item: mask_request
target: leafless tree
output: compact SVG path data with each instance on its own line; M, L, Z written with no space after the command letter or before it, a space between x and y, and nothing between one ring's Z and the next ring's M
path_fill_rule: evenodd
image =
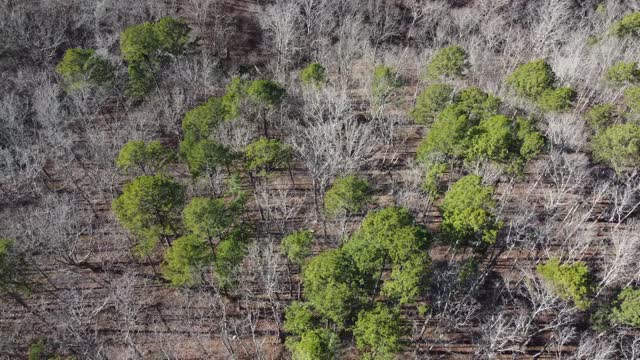
M450 32L445 28L451 24L450 13L451 8L450 4L444 1L440 2L432 2L410 1L409 5L412 11L413 22L409 32L409 37L416 40L418 47L427 47L436 48L442 45L443 32L448 33Z
M34 3L17 2L9 0L3 0L0 9L3 20L0 24L3 34L7 35L5 45L6 49L20 53L23 58L38 64L48 64L52 62L63 44L68 42L67 34L84 25L80 19L74 17L73 4L63 0L41 1ZM31 19L40 19L35 22Z
M619 224L628 218L640 205L640 181L637 175L637 171L633 171L627 178L627 180L619 184L615 183L609 185L607 195L609 202L609 216L607 220Z
M561 359L563 356L563 352L567 350L564 348L576 339L577 331L575 327L571 325L567 325L554 329L550 346L555 353L556 359Z
M145 281L138 278L138 274L132 273L127 273L122 276L114 280L112 284L112 292L109 300L110 304L114 309L118 315L117 319L118 329L122 337L124 343L128 345L127 352L127 358L143 358L135 337L137 331L142 324L140 323L144 316L143 311L149 298L140 294L146 293L146 285Z
M168 95L174 103L179 99L178 95L185 99L181 101L184 106L178 106L171 104L167 104L178 110L176 115L181 115L181 113L193 107L196 101L201 98L216 95L220 90L222 81L221 66L221 61L205 51L198 54L179 57L169 64L162 74L162 86L172 90Z
M22 358L25 348L42 335L53 350L82 359L200 358L263 359L283 357L282 313L301 285L278 250L278 239L289 232L320 227L323 194L334 179L345 174L365 175L376 188L375 206L397 205L410 209L417 222L432 228L438 224L440 194L434 198L423 190L424 177L431 164L412 159L425 129L406 118L407 107L431 80L421 76L436 50L456 43L465 48L472 66L463 79L443 79L457 89L475 85L503 99L505 112L536 117L551 150L529 163L518 177L491 162L462 163L440 155L433 161L450 165L441 178L443 188L469 173L481 175L485 184L495 186L496 215L505 224L495 245L480 254L464 248L453 250L436 242L430 251L433 261L429 293L415 305L429 305L427 310L403 305L403 315L412 328L411 343L415 358L427 358L462 343L477 358L534 356L562 359L639 359L640 339L631 328L617 327L616 332L598 333L584 326L590 313L578 311L571 302L562 300L535 272L536 264L550 257L586 261L595 278L594 305L607 301L615 288L637 285L640 278L638 220L640 182L637 172L619 175L592 161L589 149L593 133L583 116L594 104L622 104L625 86L614 86L605 79L608 68L618 62L640 62L640 48L631 40L608 35L612 23L640 7L635 1L561 0L520 1L504 0L446 1L315 0L240 1L212 0L42 0L30 1L0 0L0 175L0 236L12 238L31 264L28 274L35 287L22 308L10 301L0 305L0 347L5 357ZM237 269L238 288L221 290L207 274L204 284L188 289L168 289L157 273L163 254L155 252L144 261L133 261L126 234L115 230L111 202L127 178L117 171L114 159L127 140L157 140L174 149L179 139L183 114L208 97L221 95L229 73L236 74L235 56L240 53L259 77L273 76L287 87L288 98L281 108L259 111L246 100L237 119L221 123L211 138L240 153L263 132L256 120L266 120L271 134L294 147L291 176L278 172L254 179L248 207L263 213L242 266ZM173 58L157 72L155 92L133 102L126 94L127 71L118 51L120 34L126 27L170 15L186 19L202 51ZM556 86L571 86L578 94L571 112L543 114L534 102L515 95L503 79L519 65L543 56L557 74ZM54 69L66 48L93 48L117 68L112 86L67 89ZM223 197L234 165L190 182L184 164L171 164L166 171L183 182L190 196ZM380 63L390 65L407 82L379 104L370 103L371 68ZM324 64L328 80L324 87L299 89L295 77L303 61ZM345 238L358 226L360 216L335 219L326 238ZM318 236L314 251L337 245ZM243 41L260 42L256 57ZM353 356L350 344L343 344L340 355ZM478 270L467 275L471 261ZM621 116L616 121L638 120Z
M575 153L571 154L556 150L552 150L549 158L548 167L544 170L549 180L553 182L553 187L547 191L546 196L545 206L549 211L553 211L559 207L560 203L566 201L566 198L575 193L580 193L584 188L589 180L588 158L583 153Z
M58 99L59 93L59 89L57 85L49 81L43 76L41 85L36 88L33 94L33 108L35 112L35 118L41 126L39 133L42 146L47 148L50 159L56 159L67 160L70 156L70 151L74 141L74 137L70 128L70 120L62 109L62 105Z
M374 49L374 58L377 58L379 48L386 42L394 38L400 36L400 28L401 24L400 17L400 11L394 4L390 4L380 0L369 0L367 3L366 14L369 24L370 39Z
M518 318L516 329L520 329L520 343L524 348L535 337L548 332L553 334L554 340L549 342L537 355L547 351L546 346L552 346L556 352L561 352L565 343L573 337L572 327L576 320L577 311L574 306L562 301L536 276L528 268L521 272L521 278L513 284L507 282L506 290L510 297L513 295L513 299L524 299L524 302L516 300L516 304L524 311Z
M401 178L396 180L394 192L394 200L397 205L411 210L419 218L424 217L431 210L433 203L432 197L421 190L424 179L425 170L423 164L414 162L408 165L401 175Z
M273 72L276 74L276 78L283 82L286 82L286 75L291 67L295 63L297 55L301 51L300 36L302 31L300 22L299 7L293 2L280 0L266 9L265 16L260 18L262 28L268 34L275 53L274 68Z
M306 105L304 123L293 129L288 142L292 144L297 155L307 168L312 179L315 209L319 212L319 198L334 177L355 172L368 161L378 145L371 124L358 124L352 112L351 105L345 92L338 92L332 89L326 89L310 96Z
M224 145L229 147L232 150L240 152L253 140L258 137L259 133L255 124L243 118L230 122L226 122L220 125L215 135L216 139Z
M93 246L92 229L93 215L79 204L79 199L72 195L47 194L39 205L22 213L22 232L27 240L29 251L39 253L44 251L55 256L56 260L62 264L73 266L84 266L91 255Z
M585 359L604 360L615 359L617 352L615 346L615 342L611 341L607 336L599 336L585 332L581 337L577 348L571 359L581 360Z
M53 327L54 332L51 335L52 339L63 346L64 349L69 349L72 353L84 358L93 359L107 359L105 345L94 328L97 315L105 309L106 301L95 301L95 297L102 295L93 290L79 290L66 290L58 294L59 302L57 311L49 312L50 319L48 321Z
M633 334L627 334L624 332L620 332L617 337L617 341L619 345L620 350L620 355L622 359L629 360L637 358L640 356L640 339L637 335Z
M27 126L27 117L29 108L26 99L15 93L7 93L0 101L0 193L5 200L11 202L32 197L40 193L40 186L37 180L40 176L46 160L45 155L35 143L35 130Z
M575 114L564 114L562 115L554 116L548 119L546 135L553 147L562 150L570 149L573 150L582 150L587 142L587 135L586 126L584 120L579 117Z
M572 3L569 1L552 1L548 0L534 5L532 3L528 10L539 13L530 18L537 22L532 30L530 44L535 45L531 50L532 57L538 57L547 55L552 51L560 47L571 27L574 18L571 11Z
M482 324L482 339L481 343L482 345L477 354L482 354L489 358L494 358L502 352L511 352L522 353L524 350L523 345L526 345L532 325L528 314L524 313L516 314L506 314L504 311L497 314L494 314Z
M476 298L478 286L482 283L483 277L479 274L474 274L473 279L468 279L468 283L461 284L459 280L460 271L462 267L461 264L455 261L449 261L447 265L433 270L432 278L437 285L431 292L431 303L430 310L431 316L427 317L426 325L428 321L434 321L438 331L449 331L453 329L463 329L476 320L479 314L481 307Z
M603 247L604 257L604 265L599 286L599 292L610 286L623 285L628 285L639 278L640 274L640 265L637 260L640 254L640 225L636 221L624 225L624 227L617 227L613 229L609 235L610 243L606 242Z
M339 78L339 83L341 87L346 88L350 82L353 68L352 66L357 58L361 56L369 45L365 40L367 35L366 28L358 14L348 12L339 16L341 20L336 31L336 35L338 42L332 49L331 58L326 60L335 60L337 66ZM327 63L330 61L323 61Z
M96 36L96 41L100 48L104 48L108 49L117 44L120 34L126 27L148 21L154 21L159 19L164 16L169 16L176 15L176 1L172 0L160 2L151 0L144 0L136 2L130 2L123 0L98 0L91 3L94 8L93 13L94 19L92 24L95 28Z
M237 330L240 328L239 320L230 316L228 307L232 306L222 298L218 292L216 292L213 298L214 302L217 302L218 306L218 315L221 316L221 323L217 331L220 338L224 345L224 346L228 353L232 358L236 358L236 351L234 347L234 343L243 338L244 333Z
M330 44L330 37L336 20L335 11L337 11L334 1L328 0L295 0L300 7L301 17L300 21L303 32L302 34L305 40L302 44L305 47L307 56L313 59L323 59L322 52L327 51Z
M285 303L280 294L284 292L284 284L283 279L284 264L281 257L278 255L274 241L269 241L262 244L256 242L250 247L247 259L247 265L243 274L244 280L241 282L245 285L241 291L243 292L247 302L253 304L264 296L266 301L266 307L263 311L268 311L271 320L272 330L280 338L281 318L281 314L285 307ZM254 338L254 346L257 352L263 346L257 343L257 339ZM252 315L248 322L251 324L254 320ZM256 331L252 329L252 333Z
M231 16L225 14L225 0L189 0L186 4L185 12L189 18L194 19L198 33L202 38L205 45L214 55L224 57L227 55L227 49L233 29L235 19Z
M286 188L291 185L287 182L284 184L279 185L277 189L272 189L275 184L264 181L256 183L255 202L262 209L265 217L267 231L277 231L281 233L287 232L287 225L297 217L305 203L305 194L299 195L295 194L293 190Z

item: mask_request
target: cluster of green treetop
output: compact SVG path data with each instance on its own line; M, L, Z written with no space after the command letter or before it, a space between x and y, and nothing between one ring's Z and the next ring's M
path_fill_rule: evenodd
M465 175L446 188L443 177L449 168L491 161L513 174L519 174L529 162L544 151L547 143L536 127L536 118L509 110L500 99L475 87L456 89L446 80L464 77L470 68L467 52L459 46L450 46L435 53L424 72L425 86L409 116L430 129L418 149L417 158L426 168L423 190L435 199L443 195L439 207L444 219L440 231L430 235L404 208L390 207L368 212L358 230L342 242L341 247L313 255L314 233L305 229L284 236L280 248L291 264L300 267L304 301L291 303L286 312L287 347L297 359L333 359L344 335L351 334L364 359L389 359L400 350L407 330L401 310L415 304L423 315L428 309L425 296L431 288L429 246L437 240L455 247L470 247L480 254L497 241L502 226L493 197L495 188L476 175ZM163 276L174 286L198 286L205 282L209 273L222 288L234 287L235 273L245 254L253 231L250 218L244 214L248 196L241 189L242 179L266 178L273 171L286 169L295 156L291 146L269 136L268 112L286 102L286 88L271 80L235 78L228 83L224 96L213 97L186 113L182 121L183 137L177 153L156 142L131 141L123 147L115 162L123 171L139 175L124 187L122 193L113 203L113 210L120 223L137 238L137 255L148 256L164 242ZM640 128L637 124L640 107L640 71L637 63L617 63L608 70L606 80L613 86L625 86L623 107L613 104L598 104L584 116L593 130L591 151L594 159L608 165L621 175L640 163ZM121 57L127 65L129 95L136 97L144 96L157 85L156 76L163 62L196 51L188 25L183 21L169 17L129 27L121 35ZM570 111L578 95L571 87L561 86L549 63L541 59L520 65L504 80L514 93L541 113ZM584 311L591 308L595 285L585 262L564 263L553 258L537 267L538 274L562 298ZM57 68L70 91L86 86L111 86L117 67L91 49L69 49ZM352 174L336 179L324 198L324 214L330 219L367 213L373 192L368 181ZM226 192L218 197L187 197L185 186L168 175L168 166L178 161L185 162L194 180L205 180L221 170L228 173ZM216 131L222 123L232 121L242 116L258 121L265 134L241 151L235 151L216 140ZM622 290L609 308L599 312L598 323L640 326L640 290L629 287ZM13 254L10 240L1 240L0 245L1 288L6 292L20 291L24 283L14 271L24 260ZM402 84L393 68L382 65L375 67L371 89L374 103L383 104ZM301 70L299 78L305 86L318 88L326 83L326 68L314 62ZM634 13L617 22L610 32L616 37L639 37L640 13Z

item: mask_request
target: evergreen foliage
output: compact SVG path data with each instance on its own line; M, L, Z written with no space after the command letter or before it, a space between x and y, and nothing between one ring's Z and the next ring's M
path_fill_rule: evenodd
M572 89L568 87L555 87L556 76L551 67L544 59L540 59L520 65L506 78L506 83L519 95L537 103L537 104L542 111L563 111L569 109L576 96L576 92Z
M204 239L194 234L190 234L179 238L173 242L171 247L165 253L165 262L162 268L162 273L165 278L170 281L173 286L192 286L198 284L204 268L213 261L213 255L208 245Z
M297 232L293 232L282 239L281 246L282 251L293 264L302 265L307 257L311 254L311 247L313 243L313 233L310 231L299 231Z
M424 181L422 185L422 190L430 196L430 198L435 199L441 191L441 187L440 181L443 175L447 169L447 165L443 163L436 162L434 163L429 163L428 169L426 173Z
M384 65L379 65L374 68L372 83L371 84L371 93L375 103L380 104L394 92L397 88L401 86L401 82L394 69Z
M640 166L640 126L632 123L613 125L609 127L597 134L593 141L592 147L594 158L605 163L613 168L616 172L620 173L630 168L634 168Z
M610 67L607 71L606 76L607 80L608 80L615 85L623 85L626 83L635 83L640 82L640 70L638 67L638 63L634 62L618 62Z
M640 11L626 14L624 17L613 24L610 29L611 34L619 38L630 37L640 37Z
M285 331L299 336L315 328L316 326L316 320L314 315L308 304L301 302L292 302L287 308L285 312L285 321L283 326Z
M28 349L28 360L75 360L75 357L71 356L64 356L58 353L48 351L47 340L46 338L40 338L31 344Z
M139 170L143 173L154 173L163 170L173 158L173 153L169 150L163 147L159 141L153 141L146 143L143 141L132 140L127 143L120 151L116 159L116 164L121 170L130 171L135 169Z
M155 30L155 24L151 22L144 22L144 23L128 27L121 33L120 42L120 49L122 58L126 61L132 63L157 61L160 45Z
M536 129L531 121L524 118L518 117L516 120L516 137L520 146L519 151L521 166L522 166L542 152L545 145L545 140L538 130Z
M601 305L596 311L592 313L590 317L591 327L599 333L604 333L610 330L612 326L611 319L611 310L609 304Z
M24 254L17 250L14 240L4 238L0 238L0 294L10 294L25 293L29 292L27 281L26 272L28 268Z
M458 94L453 103L448 106L441 112L418 149L418 158L424 161L432 153L437 152L455 157L463 156L469 143L469 135L474 127L477 126L481 119L488 118L497 114L500 104L499 99L485 93L481 90L477 88L467 88Z
M537 100L547 90L552 88L556 80L556 76L551 67L544 59L539 59L534 61L520 65L514 70L512 74L508 76L506 80L507 84L513 88L518 95L534 100Z
M462 77L469 67L468 56L465 50L459 46L455 45L440 49L432 58L427 68L427 75L431 78L435 78L443 76L450 77Z
M509 160L514 142L512 135L512 121L507 117L503 115L496 115L489 118L481 120L479 124L472 129L473 134L468 148L464 157L470 160L487 159L504 162Z
M370 199L370 189L368 181L353 175L343 177L336 179L325 195L324 201L326 214L330 217L334 217L346 216L359 213L363 211Z
M182 124L185 140L196 141L209 138L213 132L225 119L227 112L227 110L220 97L210 97L205 103L194 108L186 113L183 119Z
M263 106L271 108L280 104L286 95L286 90L282 86L275 82L270 80L253 80L246 90L247 95L256 103Z
M467 116L474 122L496 115L499 112L502 101L498 98L483 91L479 88L475 87L469 87L459 92L455 97L453 107L457 108L459 111Z
M140 61L128 64L127 68L128 76L128 86L127 90L128 94L134 97L141 97L150 92L155 84L156 80L155 74L158 70L159 65Z
M241 113L241 106L247 95L247 89L250 83L239 77L234 77L226 87L226 91L224 95L221 99L221 104L224 115L224 120L232 120L238 118Z
M380 304L373 309L369 311L364 310L359 313L358 318L353 331L356 339L356 346L363 355L362 359L379 360L391 360L395 357L395 353L399 352L401 348L401 337L405 332L402 325L399 310Z
M158 45L161 51L172 56L177 56L184 53L188 50L190 43L190 29L186 22L182 19L177 19L170 17L163 17L154 24L154 30Z
M364 218L360 227L353 236L352 239L366 239L370 243L376 243L382 246L392 262L396 263L400 263L410 259L412 255L427 249L428 245L428 240L425 230L421 227L415 224L413 218L406 209L397 207L388 207L383 209L371 212Z
M482 178L476 175L468 175L455 182L446 194L440 208L443 216L442 229L442 236L443 240L455 246L470 245L483 250L487 245L495 243L499 231L502 226L501 222L497 221L495 214L495 202L492 198L494 191L493 187L482 185Z
M226 147L211 139L213 137L215 129L224 121L227 116L227 111L222 99L217 97L213 97L203 104L187 112L183 119L182 126L184 134L184 138L180 145L180 154L186 161L191 173L194 178L213 173L220 167L228 167L234 158L234 154Z
M145 175L136 178L124 187L122 194L114 200L112 207L115 215L124 228L130 231L140 239L137 249L139 255L143 256L148 254L155 246L160 238L175 235L179 224L179 218L184 200L184 191L181 185L165 175L157 175L151 176Z
M250 235L244 227L238 226L233 229L224 239L219 242L215 249L215 276L218 282L219 286L225 289L232 288L237 286L237 276L240 265L248 252L248 246L247 241Z
M537 273L550 285L553 290L561 299L573 301L576 307L581 310L587 310L591 305L590 297L592 292L591 278L588 267L584 263L580 261L569 264L561 264L559 260L554 258L543 264L537 266Z
M635 116L640 115L640 86L633 86L624 90L624 103Z
M390 263L395 266L396 271L391 278L395 283L387 286L387 295L399 299L404 303L409 303L423 292L430 261L426 253L429 244L426 232L422 227L415 225L413 217L403 208L390 207L367 214L360 227L346 243L343 248L351 257L362 276L361 285L370 290L377 288L380 277L386 265ZM423 269L421 273L416 274L415 269ZM421 264L415 263L418 258ZM408 289L408 285L415 286Z
M333 322L339 329L345 329L352 321L353 316L364 300L365 294L364 290L361 286L361 276L350 255L346 252L339 249L325 251L310 259L304 267L302 275L302 281L305 289L304 293L311 306L323 316Z
M438 115L452 100L453 89L451 86L444 84L436 83L427 87L418 95L414 109L410 113L411 117L419 124L431 124L436 119Z
M395 308L379 305L369 311L368 300L381 293L397 304L409 304L425 293L431 260L427 252L429 244L424 229L414 224L414 219L406 209L391 207L369 213L358 230L342 248L325 251L307 261L302 273L305 303L292 303L286 312L285 330L293 334L286 342L294 357L305 358L301 345L307 336L316 340L314 348L324 349L316 355L329 354L333 357L333 351L321 346L316 333L323 330L321 326L336 328L342 330L353 329L359 349L367 357L373 359L391 358L400 348L400 339L404 333L399 311ZM393 266L391 278L383 282L382 273L387 263Z
M165 254L165 262L162 269L164 277L175 286L192 286L201 283L204 273L211 265L215 265L215 276L218 281L218 285L224 288L232 287L235 283L234 277L236 270L246 253L246 242L248 235L242 223L238 220L243 211L244 201L241 196L227 201L221 198L212 198L194 197L184 209L183 214L184 226L188 234L176 240Z
M128 27L122 32L120 40L120 49L122 57L128 63L129 83L129 93L134 96L142 96L149 92L154 84L155 75L161 64L171 57L177 56L187 52L190 44L190 29L184 20L165 17L154 23L148 22Z
M612 309L611 318L614 323L636 327L640 327L640 289L629 287L625 287L618 295L616 299L616 306Z
M185 228L191 233L202 239L211 239L223 237L237 221L242 212L243 208L242 200L238 200L226 201L221 198L214 198L194 197L184 209L183 214L183 220Z
M46 347L45 339L41 338L35 342L30 345L28 351L28 359L31 360L41 360L45 358L46 352L45 345Z
M300 71L300 79L306 86L310 86L318 88L324 84L326 80L326 70L321 64L317 63L312 63Z
M335 333L325 329L316 329L303 333L298 341L292 341L288 339L286 343L287 348L291 351L293 360L331 360L335 359L335 349L339 339Z
M255 171L259 175L264 176L275 169L284 167L288 165L293 155L293 150L289 145L275 139L269 139L265 137L261 137L261 138L247 145L245 149L245 162L248 170Z
M254 112L252 116L262 121L263 126L264 136L268 137L268 126L269 122L268 118L268 114L282 103L287 94L285 89L281 85L274 81L270 80L255 80L250 83L246 89L246 93L250 110Z
M587 121L591 127L596 133L612 125L614 121L617 116L616 108L614 104L607 103L607 104L596 105L591 108L585 115Z
M443 165L434 165L442 162L442 158L435 163L431 160L435 157L443 157L461 158L467 162L473 162L489 160L501 163L515 165L515 170L521 169L527 161L535 157L543 148L544 140L530 121L517 117L512 119L498 113L501 103L499 99L488 94L477 88L469 88L460 92L454 99L437 117L426 136L418 147L417 154L418 160L426 164L432 172L425 181L425 190L432 195L437 193L434 188L437 177L444 170Z
M61 75L68 84L70 89L78 89L90 84L102 86L112 82L114 75L114 67L108 60L96 54L94 49L71 48L66 50L62 60L56 67L56 72Z
M557 112L566 110L570 108L572 103L575 99L577 94L574 90L568 87L559 87L561 88L549 89L543 92L538 101L539 107L544 111L553 111Z
M428 286L430 272L431 260L429 255L422 249L415 254L409 255L404 261L394 264L391 271L390 278L383 283L382 292L385 295L401 304L410 304L424 294L425 290Z
M195 179L206 175L214 174L220 168L228 168L235 157L229 148L213 140L207 139L196 142L192 147L186 146L180 149L185 149L186 160L191 174Z
M308 305L300 302L294 302L285 310L285 316L284 329L292 335L288 337L285 343L286 347L292 352L292 359L334 359L336 346L339 341L337 335L325 329L320 328L316 317Z

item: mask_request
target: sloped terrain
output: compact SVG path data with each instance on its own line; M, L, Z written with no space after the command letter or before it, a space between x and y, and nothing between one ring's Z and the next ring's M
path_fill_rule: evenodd
M23 359L40 340L46 354L79 359L277 359L294 357L284 342L296 337L284 328L286 307L306 298L300 267L288 259L281 246L282 237L299 230L313 231L310 258L346 243L368 213L391 206L404 207L429 234L429 277L414 302L399 304L382 294L371 294L372 302L397 305L403 329L399 359L632 359L640 357L637 327L612 323L605 329L594 326L596 313L613 303L621 289L638 285L640 245L637 221L640 185L636 164L618 172L592 155L592 141L597 135L585 115L597 104L611 103L626 114L614 122L637 122L624 93L635 83L611 84L606 72L615 62L640 62L639 37L616 38L609 30L622 16L640 10L634 2L558 1L278 1L185 0L169 1L0 1L3 47L1 51L0 236L14 240L16 253L25 258L20 277L28 289L16 289L3 283L0 310L0 359ZM178 155L163 172L185 188L185 197L229 198L232 172L247 200L241 219L252 232L242 262L233 269L234 287L222 287L212 264L206 267L195 286L173 286L163 271L166 253L181 234L173 234L142 256L136 249L141 240L118 221L111 204L141 172L120 170L114 161L127 141L157 141L177 153L186 136L182 124L185 114L211 98L223 96L236 76L248 80L273 79L287 91L284 102L261 113L241 106L240 116L222 123L211 138L241 154L239 158L195 180L185 158ZM458 92L473 86L501 99L500 114L528 117L545 140L544 149L516 172L506 162L450 156L439 179L440 193L430 197L422 186L429 167L417 154L433 123L418 124L410 115L423 88L442 81ZM129 75L119 47L120 35L126 28L167 16L184 19L191 30L192 49L167 60L158 68L152 90L140 98L128 94ZM495 216L501 224L495 243L481 249L444 242L441 206L449 188L467 174L481 175L483 185L494 187ZM543 57L556 74L558 86L570 86L576 93L569 108L544 112L535 102L518 94L504 80L520 65ZM114 65L113 86L70 89L55 68L69 47L94 48ZM535 269L551 259L588 265L593 286L589 308L579 309L571 299L561 297ZM368 180L372 197L363 210L335 217L326 216L322 197L337 179L351 173ZM268 137L292 146L292 159L263 173L247 169L245 147L262 136L268 123ZM468 56L468 67L462 76L424 77L424 71L440 49L459 44ZM402 81L382 101L374 95L375 67L387 64ZM328 323L324 326L339 334L335 358L362 358L354 333ZM299 70L316 61L326 68L326 83L320 88L304 87ZM380 279L390 279L392 267L387 266Z

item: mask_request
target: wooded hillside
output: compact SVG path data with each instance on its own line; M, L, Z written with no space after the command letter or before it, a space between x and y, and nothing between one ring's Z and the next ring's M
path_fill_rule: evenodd
M640 4L632 0L470 0L466 1L376 0L0 0L0 359L617 359L640 359Z

